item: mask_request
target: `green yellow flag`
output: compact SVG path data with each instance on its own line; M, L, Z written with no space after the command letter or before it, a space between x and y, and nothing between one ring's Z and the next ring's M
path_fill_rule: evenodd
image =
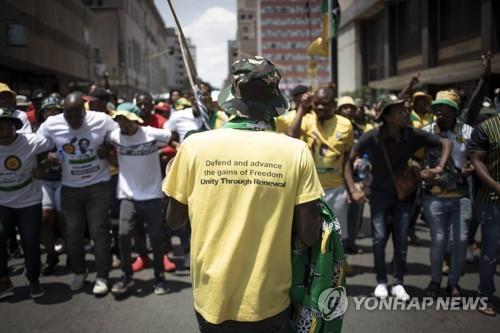
M330 11L329 4L329 0L323 0L321 8L322 18L322 31L321 36L315 39L309 46L307 50L307 55L314 56L327 57L329 52L329 40L336 37L339 23L340 21L340 7L337 0L334 0Z

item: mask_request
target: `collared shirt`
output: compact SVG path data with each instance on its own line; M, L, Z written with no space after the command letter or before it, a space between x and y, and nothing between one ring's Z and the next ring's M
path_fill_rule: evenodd
M467 159L467 150L466 146L471 137L472 127L459 121L452 131L448 131L442 132L437 123L427 125L422 130L450 140L453 144L452 154L450 159L445 166L444 171L439 180L435 181L430 181L423 184L425 189L429 191L434 195L440 197L462 197L468 195L468 184L466 178L462 176L461 172ZM436 167L439 163L442 153L441 146L436 148L428 149L425 154L424 165L431 168Z
M349 119L339 115L335 115L331 118L323 122L319 122L314 111L305 115L302 122L302 131L303 139L307 144L312 153L320 181L324 189L329 189L338 187L344 184L344 176L343 172L344 160L346 153L349 153L353 145L354 138L353 133L353 127Z
M485 121L476 127L472 133L471 140L468 147L469 151L480 151L488 153L487 167L490 174L497 183L500 182L500 114ZM475 198L477 202L488 204L500 204L500 196L485 184L481 183Z
M386 161L380 142L380 137L382 137L393 171L397 172L404 169L407 165L408 161L415 153L419 149L425 147L435 147L440 146L440 141L439 137L427 132L409 127L403 128L400 142L397 142L390 137L381 127L370 131L361 136L354 148L360 155L367 154L372 167L372 171L373 181L371 185L371 195L370 200L372 205L379 207L389 206L397 200L396 193L391 173Z

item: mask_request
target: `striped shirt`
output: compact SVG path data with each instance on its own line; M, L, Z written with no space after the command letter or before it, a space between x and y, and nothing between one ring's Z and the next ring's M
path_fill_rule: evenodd
M488 157L486 165L491 176L497 183L500 182L500 114L487 120L480 124L474 129L469 147L469 151L483 151L488 153ZM487 186L483 184L481 184L476 196L476 201L487 204L500 204L500 196Z

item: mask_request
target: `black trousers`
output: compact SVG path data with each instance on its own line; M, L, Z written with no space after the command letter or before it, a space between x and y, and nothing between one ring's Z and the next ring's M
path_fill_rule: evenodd
M272 317L260 321L254 322L227 321L220 324L212 324L207 321L197 312L195 312L201 333L279 333L289 333L289 322L291 314L291 306L284 311Z

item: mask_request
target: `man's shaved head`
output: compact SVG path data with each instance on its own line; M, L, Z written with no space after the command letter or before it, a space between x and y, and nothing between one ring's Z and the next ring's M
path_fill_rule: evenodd
M64 100L64 117L71 128L76 129L80 128L83 124L85 117L85 113L83 95L81 92L73 92L68 95Z

